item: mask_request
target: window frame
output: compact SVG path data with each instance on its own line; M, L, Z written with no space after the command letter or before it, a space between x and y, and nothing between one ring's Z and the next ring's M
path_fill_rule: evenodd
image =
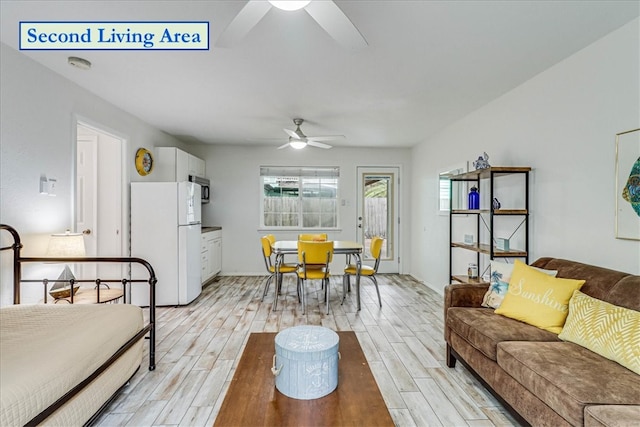
M293 230L311 231L332 230L336 230L340 228L340 178L340 168L328 166L260 166L259 180L260 190L260 210L259 228L267 230L278 230L282 231ZM298 221L298 225L294 226L288 226L265 224L265 201L268 196L265 193L265 177L292 181L295 179L301 180L297 187L304 189L303 184L303 180L311 178L321 180L317 185L322 185L322 179L335 180L335 193L334 197L317 197L321 200L332 200L334 205L334 211L328 215L334 215L335 223L331 226L323 226L321 222L318 226L310 227L304 227L304 216L310 212L304 210L305 202L304 191L299 191L296 197L298 204L297 213ZM312 213L321 215L322 211Z
M451 185L450 177L467 172L468 168L468 164L461 164L446 169L439 173L438 178L438 214L444 216L448 216L451 210L453 204L453 209L460 209L463 203L466 192L466 183L460 182L455 182L455 191L451 192L450 193ZM452 193L454 197L454 201L449 198Z

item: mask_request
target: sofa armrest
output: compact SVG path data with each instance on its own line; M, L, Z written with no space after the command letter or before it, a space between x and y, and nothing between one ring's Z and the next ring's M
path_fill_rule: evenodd
M448 308L451 307L480 307L485 294L489 288L489 284L450 284L445 287L444 304L445 315Z
M476 308L480 307L485 294L489 288L489 284L450 284L445 287L444 298L444 336L446 344L446 365L451 368L455 367L456 356L454 356L453 351L450 345L450 330L447 321L447 312L449 307L465 307Z

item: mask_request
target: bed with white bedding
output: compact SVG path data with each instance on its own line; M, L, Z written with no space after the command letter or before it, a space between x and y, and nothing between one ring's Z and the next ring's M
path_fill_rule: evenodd
M95 304L15 305L0 308L0 426L36 425L41 424L67 426L92 423L99 413L135 373L142 363L145 337L149 338L149 370L155 369L155 308L152 299L147 322L142 308L129 304ZM43 262L43 259L20 257L20 237L15 233L13 245L1 249L14 249L14 303L19 301L20 273L24 263ZM152 296L156 279L152 268L146 261L134 258L82 258L72 262L138 262L148 265L149 280L128 280L147 282ZM10 227L2 225L2 229L14 233Z

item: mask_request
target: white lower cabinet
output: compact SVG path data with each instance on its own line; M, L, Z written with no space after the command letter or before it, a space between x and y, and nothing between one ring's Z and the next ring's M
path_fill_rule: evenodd
M202 282L203 284L207 282L221 271L221 250L222 234L221 230L216 230L202 233L201 242L202 270Z

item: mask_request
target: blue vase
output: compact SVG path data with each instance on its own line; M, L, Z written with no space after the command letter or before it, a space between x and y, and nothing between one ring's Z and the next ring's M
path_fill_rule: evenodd
M468 209L473 210L479 209L479 194L476 187L472 187L470 190L468 197Z

